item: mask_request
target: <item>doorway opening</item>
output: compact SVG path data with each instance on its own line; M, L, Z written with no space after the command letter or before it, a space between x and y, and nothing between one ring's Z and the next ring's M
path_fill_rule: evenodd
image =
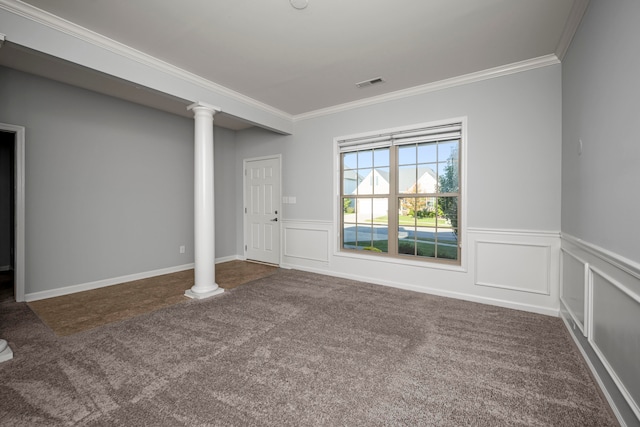
M25 127L0 123L0 302L10 299L20 302L25 301L25 140Z
M15 133L3 130L0 130L0 302L11 300L15 300L15 138Z

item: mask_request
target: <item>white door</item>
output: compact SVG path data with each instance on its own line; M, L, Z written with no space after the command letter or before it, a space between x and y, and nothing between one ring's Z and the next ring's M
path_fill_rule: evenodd
M252 160L245 160L245 184L244 188L245 214L244 228L245 234L245 259L274 264L280 264L280 221L281 217L280 210L280 157Z

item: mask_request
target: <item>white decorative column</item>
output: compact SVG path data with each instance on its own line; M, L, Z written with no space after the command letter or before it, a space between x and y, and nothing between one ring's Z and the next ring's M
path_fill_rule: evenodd
M194 197L195 217L194 232L195 254L195 285L184 293L188 298L203 299L220 294L225 291L215 283L215 239L214 196L214 168L213 115L221 109L203 103L198 102L187 107L194 112L195 126L194 142L195 146L194 161Z

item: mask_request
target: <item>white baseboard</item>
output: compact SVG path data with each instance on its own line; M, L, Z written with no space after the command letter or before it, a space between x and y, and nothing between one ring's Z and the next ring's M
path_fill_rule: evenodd
M558 309L521 303L475 295L449 291L421 286L417 286L398 282L388 281L358 275L339 273L334 271L321 269L298 265L286 264L282 264L280 268L293 269L353 280L417 292L468 301L535 313L549 316L558 317L560 314Z
M605 385L592 362L583 348L569 322L565 315L563 315L561 310L561 314L560 316L564 323L569 333L580 352L583 359L584 359L588 366L601 391L612 409L617 420L620 423L621 427L626 427L626 423L620 413L614 400Z
M193 263L183 265L123 276L70 286L44 291L25 294L25 301L29 302L86 291L142 279L193 269L194 267ZM215 263L216 264L243 259L236 255L219 258L216 258Z
M333 222L283 221L284 231L283 267L292 268L436 295L558 317L560 231L468 228L465 236L461 265L434 263L398 257L377 257L373 254L354 252L340 252L333 237ZM449 279L455 283L454 287L435 286L435 282L425 281L417 269L423 270L426 275L439 278L437 283L445 283ZM387 274L394 270L397 274ZM383 264L389 265L387 270Z
M216 258L215 263L216 264L239 260L244 260L244 257L241 257L237 255L231 255L233 256L229 256L220 258Z
M637 330L628 325L637 325L640 320L640 263L629 259L591 243L563 233L562 242L563 263L561 288L562 316L602 389L619 419L625 418L629 424L634 425L640 421L640 394L635 386L640 379L637 362ZM582 334L577 334L571 329L575 325Z
M25 301L28 302L66 295L84 291L96 289L104 287L148 278L176 272L193 269L195 264L191 263L178 266L161 269L101 280L44 291L25 294Z

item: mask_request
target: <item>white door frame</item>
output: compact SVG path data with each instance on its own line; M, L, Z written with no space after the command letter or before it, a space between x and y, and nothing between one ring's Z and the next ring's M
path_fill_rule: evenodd
M282 220L282 208L281 204L282 200L282 155L280 154L275 155L256 157L243 159L243 170L242 174L243 178L243 205L242 209L243 227L243 259L246 259L246 248L248 231L247 222L247 216L245 215L245 211L247 204L246 181L246 177L247 163L254 161L278 159L279 169L279 175L280 197L276 204L280 213L280 217ZM280 223L279 232L277 237L279 240L279 249L277 265L280 265L282 258L282 226Z
M17 302L22 302L25 298L25 127L2 123L0 123L0 130L10 132L15 134L15 160L15 213L14 217L15 225L14 271L14 295Z

